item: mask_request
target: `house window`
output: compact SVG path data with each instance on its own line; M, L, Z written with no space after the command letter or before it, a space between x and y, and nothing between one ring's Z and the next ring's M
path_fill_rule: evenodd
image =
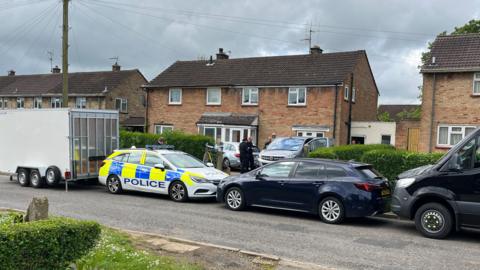
M391 143L391 135L382 135L381 138L381 144L385 144L390 145Z
M440 146L452 146L456 144L460 141L466 136L475 130L476 126L439 126L438 128L437 141L437 145Z
M221 103L221 89L219 88L208 88L207 91L207 105L220 105Z
M17 100L17 109L24 109L25 107L25 99L22 97L18 97Z
M79 109L84 109L86 108L86 104L87 102L85 97L77 97L76 100L76 108Z
M308 138L320 137L320 138L324 137L324 132L313 131L299 130L296 132L297 136L302 137L310 137Z
M169 104L182 104L182 89L180 88L173 88L169 90Z
M478 95L480 95L480 73L474 73L473 90L473 94Z
M155 134L161 134L165 132L169 132L173 131L174 128L173 125L155 125Z
M58 97L52 97L51 100L51 108L61 108L62 106L62 98Z
M352 102L355 102L356 98L356 89L354 88L352 88Z
M290 88L289 90L288 101L288 105L292 105L296 106L301 105L306 105L306 88L302 87L304 88Z
M0 98L0 109L8 109L8 98Z
M128 100L123 98L116 98L115 107L119 112L126 113L128 112Z
M41 109L42 107L42 97L36 97L34 98L33 107L35 109Z
M344 100L348 101L349 99L349 89L350 88L346 87L344 89Z
M243 88L242 100L242 104L245 105L258 105L258 88Z

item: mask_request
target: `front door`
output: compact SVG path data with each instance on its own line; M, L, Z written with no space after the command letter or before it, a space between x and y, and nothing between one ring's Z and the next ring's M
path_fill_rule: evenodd
M284 186L289 181L295 162L288 161L290 162L281 162L273 163L264 167L259 173L259 176L255 182L250 185L250 190L245 193L250 193L248 200L253 204L264 206L283 208L288 208L287 198L287 191Z
M326 179L324 172L324 165L312 162L299 162L291 179L284 185L286 197L285 200L289 207L290 208L298 210L311 212L317 207L316 202L319 187L323 184Z

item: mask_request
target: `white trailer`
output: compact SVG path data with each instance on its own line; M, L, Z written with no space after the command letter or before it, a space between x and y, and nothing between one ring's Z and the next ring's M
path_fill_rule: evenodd
M12 179L16 176L20 185L25 186L41 187L45 185L53 186L64 180L68 181L75 180L98 178L98 170L103 160L119 146L119 116L117 111L99 110L86 110L62 108L60 109L34 109L0 110L0 173L10 175Z

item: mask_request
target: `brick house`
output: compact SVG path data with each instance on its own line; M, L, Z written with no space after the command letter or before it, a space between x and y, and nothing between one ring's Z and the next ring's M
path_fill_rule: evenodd
M124 128L143 131L145 124L145 93L141 87L148 82L138 69L130 70L122 70L118 64L112 66L112 71L85 72L69 73L69 107L83 109L105 109L120 110L120 123ZM14 71L10 71L8 76L0 76L0 109L27 109L57 108L62 106L62 75L59 68L55 67L50 74L16 75Z
M215 60L177 61L159 75L146 86L147 94L147 124L149 132L158 133L172 129L208 135L224 141L239 142L244 136L251 136L261 146L274 131L279 136L302 136L335 138L337 144L347 144L348 128L349 102L352 101L351 112L351 121L376 121L376 114L378 91L365 51L357 51L333 53L322 53L321 49L317 47L311 50L310 54L302 55L242 58L232 59L220 49ZM354 87L350 88L352 73L354 80Z
M402 149L415 152L418 152L419 143L420 125L420 119L416 118L406 118L401 116L402 113L407 112L411 112L419 109L420 105L394 104L396 105L380 105L378 109L378 114L386 113L390 116L391 120L396 123L395 142L395 148Z
M423 78L422 112L420 142L420 150L427 152L447 150L480 125L480 34L464 34L458 35L439 36L432 44L431 53L428 60L428 64L422 66L421 71Z

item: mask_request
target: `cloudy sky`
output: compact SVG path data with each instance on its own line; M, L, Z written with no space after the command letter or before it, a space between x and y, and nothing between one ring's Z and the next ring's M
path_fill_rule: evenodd
M328 52L366 49L381 94L380 104L417 103L418 88L422 81L417 69L421 53L440 31L450 31L472 19L480 19L480 0L447 1L443 0L339 0L335 1L321 0L160 0L129 1L125 0L70 0L70 71L108 70L115 61L110 58L119 57L119 64L126 69L139 68L149 80L177 60L190 60L213 55L220 46L230 53L232 58L270 55L303 54L308 51L308 28L313 30L312 43L317 44ZM0 72L5 74L12 68L19 74L48 73L50 69L49 51L53 53L53 65L61 65L61 20L62 6L60 0L0 0Z

